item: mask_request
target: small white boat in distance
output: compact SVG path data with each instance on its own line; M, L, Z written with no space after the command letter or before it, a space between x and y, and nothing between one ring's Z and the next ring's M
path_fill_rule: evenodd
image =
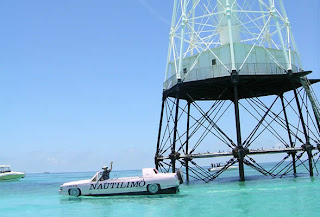
M177 193L179 190L179 185L183 183L182 173L179 169L177 173L159 173L156 169L152 168L144 168L142 171L142 177L128 177L108 179L106 180L101 180L101 173L97 172L91 179L85 180L76 181L65 183L60 186L59 194L73 196L77 197L81 195L86 196L101 196L124 195L163 194Z
M20 179L25 177L25 173L21 172L17 172L11 171L11 170L10 166L6 165L0 165L0 181L3 180L9 180Z
M225 166L223 165L217 165L219 166L216 165L214 166L213 167L208 169L210 173L211 172L215 172L220 170ZM232 166L228 167L227 171L236 170L238 169L238 166Z

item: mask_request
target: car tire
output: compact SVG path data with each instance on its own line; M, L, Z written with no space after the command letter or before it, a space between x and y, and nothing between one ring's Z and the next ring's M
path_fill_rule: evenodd
M81 194L81 192L79 188L73 188L69 189L69 194L70 196L79 197Z
M152 194L154 194L158 193L160 189L160 185L158 184L149 184L147 187L148 192Z

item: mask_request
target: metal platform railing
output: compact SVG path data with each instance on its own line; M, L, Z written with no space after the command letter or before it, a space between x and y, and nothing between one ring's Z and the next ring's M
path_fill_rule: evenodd
M230 76L231 72L231 65L229 64L224 65L218 64L212 66L193 69L189 71L187 68L186 73L181 73L183 83L184 82L195 81L221 77ZM256 63L240 64L240 63L235 65L238 70L239 75L273 75L286 74L287 72L285 69L274 63ZM173 75L164 82L164 89L169 89L177 83L177 79L176 75ZM301 71L296 65L292 65L292 72L295 73ZM285 65L284 63L279 65Z
M248 155L256 155L271 154L288 153L297 152L301 152L305 150L301 147L292 147L294 148L287 147L289 148L284 148L256 149L250 149L248 153ZM234 155L232 151L228 152L212 152L193 154L185 154L178 156L183 159L186 158L192 159L203 158L208 158L223 157L232 156ZM163 160L167 159L170 159L169 156L163 156L161 157L157 158ZM313 150L317 150L317 147L313 147Z

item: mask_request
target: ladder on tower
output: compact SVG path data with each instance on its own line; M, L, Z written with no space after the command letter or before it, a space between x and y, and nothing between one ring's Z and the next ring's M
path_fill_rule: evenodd
M312 106L312 108L316 117L318 123L320 123L320 106L319 101L318 101L316 96L311 86L311 84L310 82L306 76L300 78L300 81L305 90L310 101ZM319 130L320 132L320 129Z

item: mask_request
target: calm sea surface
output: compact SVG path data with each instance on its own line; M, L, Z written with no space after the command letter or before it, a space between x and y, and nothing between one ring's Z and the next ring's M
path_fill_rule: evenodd
M291 176L273 179L258 174L246 168L247 182L238 182L237 171L225 172L221 177L210 183L194 182L182 185L178 194L172 195L128 196L98 197L88 197L72 198L58 195L59 186L64 182L90 178L95 172L77 173L27 174L26 178L19 181L5 182L0 182L0 217L30 217L75 216L79 217L124 216L136 217L147 216L173 216L177 217L188 216L198 217L203 216L222 216L226 217L241 216L253 216L257 217L272 216L291 216L320 217L320 177L309 178L308 174L303 173L296 177ZM140 176L142 171L112 171L112 177L131 176Z

